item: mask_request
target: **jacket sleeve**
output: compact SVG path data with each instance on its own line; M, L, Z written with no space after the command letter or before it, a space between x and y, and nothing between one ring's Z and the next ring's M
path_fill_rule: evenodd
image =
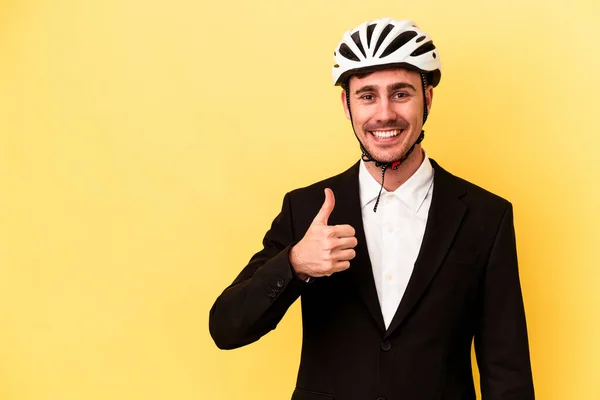
M296 277L289 261L289 249L296 243L293 233L290 196L288 192L284 198L282 209L263 239L263 249L254 255L246 266L232 283L217 299L210 311L209 320L209 330L216 345L222 349L232 349L246 345L256 341L264 335L275 328L287 310L299 296L306 283Z
M535 399L530 361L525 314L519 277L512 207L509 202L502 219L491 252L483 284L480 308L481 312L475 334L475 349L480 375L480 381L483 400L531 400Z

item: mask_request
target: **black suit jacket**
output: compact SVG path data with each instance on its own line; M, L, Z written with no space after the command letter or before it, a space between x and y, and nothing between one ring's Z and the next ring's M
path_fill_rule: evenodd
M262 250L255 254L233 283L217 299L210 312L210 332L217 346L223 349L233 349L253 342L275 328L291 304L301 295L303 331L301 360L293 400L462 400L475 399L470 357L474 337L483 400L534 400L526 324L518 272L512 206L506 200L452 175L431 159L434 170L434 186L431 205L421 248L408 286L389 328L385 329L377 295L363 229L359 196L358 163L342 174L286 194L282 209L264 238ZM296 277L289 262L289 249L302 238L322 204L326 186L334 190L336 205L329 219L330 225L349 224L355 228L358 242L356 256L348 270L306 284Z

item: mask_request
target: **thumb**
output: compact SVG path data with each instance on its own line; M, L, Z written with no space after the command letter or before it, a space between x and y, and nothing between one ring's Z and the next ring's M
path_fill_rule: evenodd
M315 218L314 217L313 223L318 223L324 225L328 225L328 219L335 206L335 198L332 190L326 187L325 191L325 199L323 204L321 208Z

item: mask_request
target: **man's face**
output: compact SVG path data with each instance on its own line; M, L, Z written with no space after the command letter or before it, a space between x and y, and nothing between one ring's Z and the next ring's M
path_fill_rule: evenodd
M356 134L359 140L370 154L377 160L383 162L391 162L397 160L403 156L418 138L423 125L424 105L421 77L418 72L401 69L392 69L373 72L363 77L355 76L350 78L348 87L352 117ZM433 86L428 86L426 92L428 108L430 108L433 94ZM342 100L347 118L350 118L345 97L345 92L342 92Z

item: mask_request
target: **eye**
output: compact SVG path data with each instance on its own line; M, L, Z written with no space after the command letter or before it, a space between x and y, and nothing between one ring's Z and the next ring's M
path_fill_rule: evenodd
M370 101L374 99L373 95L369 94L365 94L361 96L361 99L368 101Z
M394 97L400 99L408 97L408 93L404 92L399 92L395 94L394 93Z

